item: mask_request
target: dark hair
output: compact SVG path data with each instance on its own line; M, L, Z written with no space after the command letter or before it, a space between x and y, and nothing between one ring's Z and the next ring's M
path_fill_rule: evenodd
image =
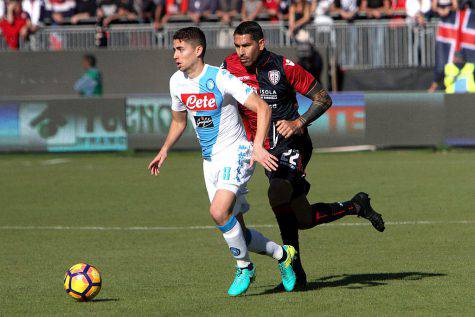
M243 35L250 34L252 39L255 41L258 41L264 38L263 30L262 29L258 23L253 21L247 21L239 24L237 28L235 29L234 34L235 35Z
M87 61L91 67L95 67L96 65L96 59L94 55L90 54L87 54L83 56L83 59Z
M185 27L187 28L178 29L180 30L176 31L173 37L173 40L181 40L190 43L196 47L198 45L203 47L203 51L200 57L203 59L206 51L206 38L203 32L200 28L196 27Z

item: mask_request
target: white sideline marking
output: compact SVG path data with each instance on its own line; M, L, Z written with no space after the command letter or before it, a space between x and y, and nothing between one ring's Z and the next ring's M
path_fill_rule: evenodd
M63 164L67 163L71 161L70 159L65 159L59 158L57 159L52 159L46 160L41 163L41 165L54 165Z
M215 229L215 226L169 226L147 227L113 227L91 226L78 227L64 226L0 226L0 230L77 230L114 231L155 231L178 230L200 230ZM395 225L437 225L444 224L442 225L451 224L475 224L475 221L462 220L460 221L446 221L448 222L440 221L390 221L384 224L392 226ZM323 224L322 227L364 226L372 225L368 222L359 222L357 223L337 223ZM256 225L248 225L249 227L260 228L273 228L278 226L270 224L258 224Z

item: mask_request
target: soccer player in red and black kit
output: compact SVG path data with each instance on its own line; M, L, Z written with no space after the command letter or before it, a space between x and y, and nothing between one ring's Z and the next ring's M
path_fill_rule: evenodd
M299 252L298 230L312 228L320 224L334 221L348 215L355 215L368 219L376 230L382 232L385 228L381 215L372 209L368 194L361 192L357 194L349 201L333 203L322 203L310 204L306 197L311 185L305 180L305 169L311 157L313 149L307 126L317 119L331 107L332 101L327 92L315 78L300 66L281 56L266 50L263 32L258 23L251 21L240 23L234 32L234 41L236 52L225 59L222 66L245 83L254 88L261 98L267 102L272 109L271 127L265 145L268 150L280 160L277 171L265 172L269 179L268 199L279 225L283 243L293 245ZM240 112L249 140L253 140L256 129L256 115L240 105ZM303 115L299 116L296 91L312 100L312 105ZM306 287L306 275L302 267L299 255L294 266L299 286Z

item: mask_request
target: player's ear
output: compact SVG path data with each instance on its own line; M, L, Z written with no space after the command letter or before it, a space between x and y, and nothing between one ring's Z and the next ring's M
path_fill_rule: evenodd
M265 41L264 39L260 39L258 42L259 49L260 51L264 50L265 46Z
M197 45L195 49L195 53L197 57L198 57L202 56L203 50L203 46L199 45Z

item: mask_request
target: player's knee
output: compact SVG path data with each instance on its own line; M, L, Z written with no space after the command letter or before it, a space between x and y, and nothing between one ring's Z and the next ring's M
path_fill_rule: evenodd
M227 212L218 206L211 204L209 211L212 218L216 224L216 225L220 226L225 224L228 214Z
M268 191L268 197L271 207L275 207L283 204L290 203L292 195L293 190L292 185L288 180L277 178L270 180L270 185Z

